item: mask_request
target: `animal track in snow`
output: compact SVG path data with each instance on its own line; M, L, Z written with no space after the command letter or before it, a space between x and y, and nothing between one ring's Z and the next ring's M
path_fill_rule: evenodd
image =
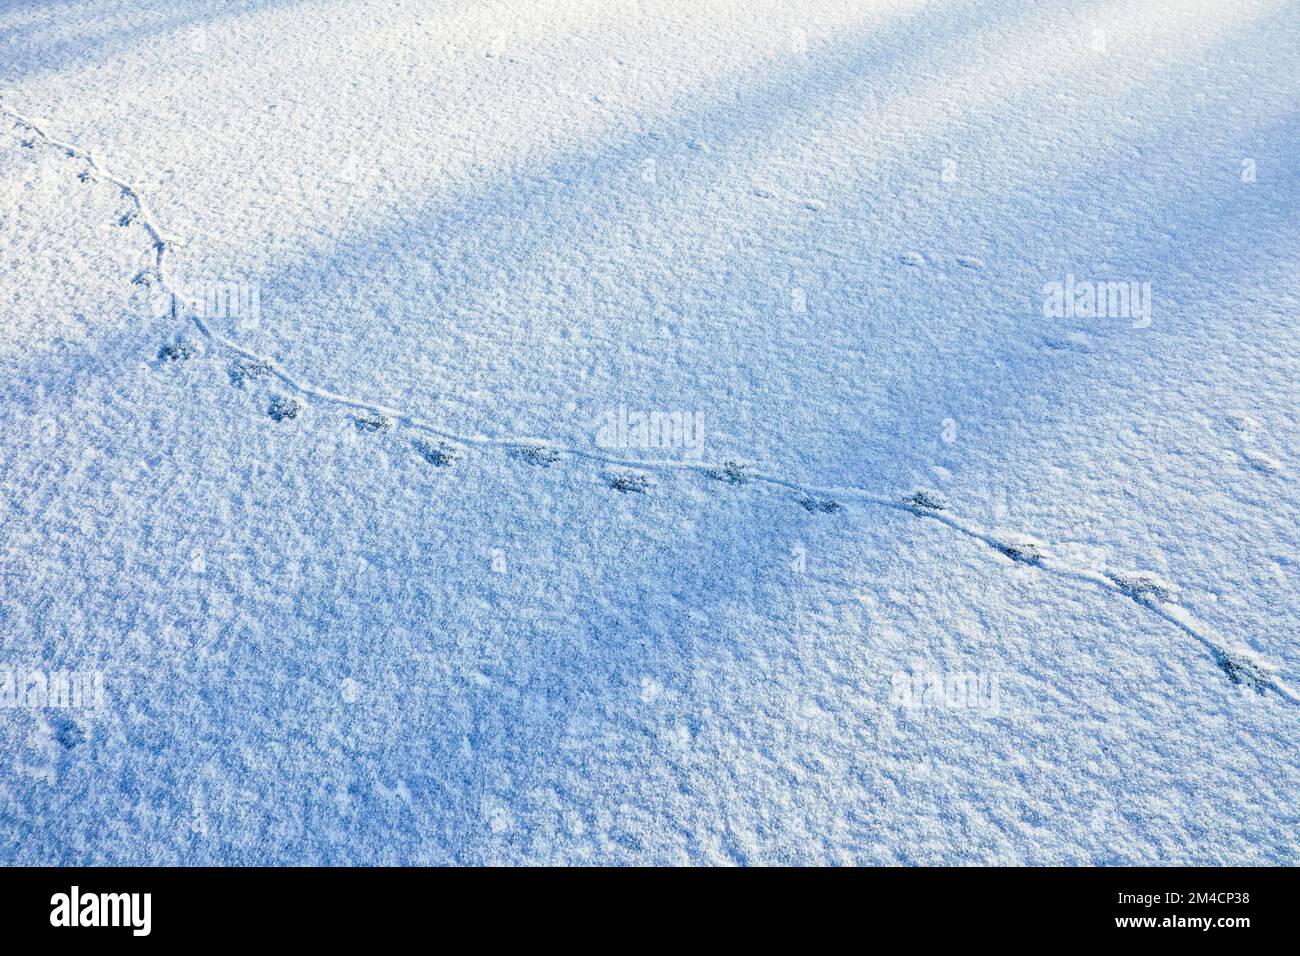
M1250 649L1228 642L1175 601L1177 586L1148 571L1102 569L1067 559L1036 539L1029 539L1035 543L1032 552L1016 549L1035 556L1032 567L1119 593L1162 618L1210 650L1216 663L1234 683L1272 690L1291 704L1300 704L1300 694L1277 676L1276 668L1262 661ZM1007 555L1008 540L1007 535L996 535L959 518L948 509L918 509L916 500L920 492L915 492L895 506L941 522Z
M652 486L649 476L635 471L618 470L609 472L607 480L610 487L624 493L638 493L643 494L649 491Z
M751 466L747 464L733 460L725 460L720 465L707 468L705 472L710 478L732 485L744 485L750 481L748 470Z
M197 355L198 350L194 345L183 339L177 342L164 344L159 350L158 359L162 361L185 361Z
M297 417L301 409L301 404L297 399L279 395L274 395L271 400L268 409L269 417L278 422L291 420Z
M999 536L995 545L998 550L1007 557L1019 562L1030 564L1039 564L1046 556L1046 546L1036 539L1026 535L1013 534L1005 536Z
M1094 352L1095 348L1091 339L1085 332L1074 331L1063 334L1049 334L1043 337L1043 342L1045 347L1055 352L1070 352L1084 354Z
M1276 689L1276 680L1274 671L1257 660L1227 651L1217 651L1216 661L1232 683L1247 686L1261 694L1267 689Z
M352 417L357 430L370 433L385 431L393 426L393 419L387 416L376 413L363 413Z
M985 544L1005 556L1034 567L1123 594L1207 647L1231 682L1274 692L1292 704L1300 704L1300 695L1276 676L1276 670L1246 649L1229 645L1172 600L1178 589L1149 572L1103 572L1056 557L1043 543L1026 535L995 535L956 517L946 496L930 489L919 489L904 497L883 496L861 488L820 488L725 462L717 465L678 461L628 460L576 448L524 441L512 436L459 436L434 423L299 380L275 362L216 334L197 314L189 317L208 344L231 357L231 383L241 385L248 379L275 378L287 391L350 411L357 423L385 421L389 427L397 425L427 434L413 441L413 447L428 462L442 468L457 462L466 447L503 449L513 457L546 467L565 456L616 466L605 475L610 488L625 493L646 493L653 485L648 472L695 472L730 485L761 484L796 493L799 504L812 513L830 514L845 510L847 504L891 508L936 521ZM87 164L84 179L102 179L115 185L131 207L118 224L141 227L148 235L155 259L153 267L132 279L150 283L167 292L170 318L179 319L178 297L167 273L168 243L138 192L127 182L113 175L88 152L56 141L32 121L0 104L18 127L32 134L22 144L31 149L38 139ZM296 418L303 405L299 399L286 395L274 395L267 411L277 422ZM185 360L197 354L197 349L183 341L160 349L160 360ZM928 260L918 252L898 256L904 265L925 266Z
M270 365L262 361L245 359L241 357L234 360L228 370L228 375L232 385L242 388L247 381L265 378L271 371Z
M450 467L462 456L462 449L445 441L431 441L421 438L416 438L412 444L416 451L428 462L438 467Z
M1104 571L1106 577L1110 579L1121 592L1138 601L1143 602L1170 603L1178 590L1176 586L1149 572L1133 571Z
M800 500L799 504L810 513L834 514L844 510L844 506L838 501L833 498L821 498L809 496Z
M560 460L561 454L559 450L549 445L521 443L511 446L508 451L509 456L536 466L547 467Z
M931 489L918 489L911 494L907 500L914 510L922 512L947 510L950 505L946 496L939 492Z
M75 720L64 714L56 713L46 718L54 739L66 750L71 750L85 741L87 736L85 731Z
M1241 454L1252 467L1259 471L1272 474L1281 472L1283 467L1280 461L1267 453L1255 448L1246 447L1242 449Z
M1235 430L1239 453L1252 468L1263 473L1276 474L1284 471L1282 462L1259 446L1259 442L1267 437L1264 427L1255 419L1246 415L1231 415L1226 418L1229 425Z

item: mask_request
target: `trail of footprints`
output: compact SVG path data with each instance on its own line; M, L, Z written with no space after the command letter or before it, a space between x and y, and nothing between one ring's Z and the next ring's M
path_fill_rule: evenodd
M1277 676L1276 669L1246 648L1228 642L1201 623L1176 601L1177 587L1150 572L1088 567L1054 553L1048 544L1027 534L992 532L957 516L942 492L920 488L905 496L887 497L859 488L818 488L757 471L751 464L732 460L714 464L673 461L628 460L601 453L511 437L459 436L423 419L301 382L272 360L249 351L214 332L200 317L190 316L199 333L212 348L231 357L226 372L233 388L274 382L279 389L269 396L266 413L275 423L292 423L302 415L309 399L344 408L360 433L374 434L400 427L414 433L409 442L412 453L439 470L455 467L473 447L503 451L512 459L544 469L565 460L584 460L604 465L604 481L611 490L628 495L648 495L655 489L654 475L685 471L733 489L757 485L788 491L793 502L815 516L835 516L853 505L893 508L935 521L984 544L1008 560L1114 591L1161 617L1207 648L1231 682L1263 692L1270 689L1292 704L1300 704L1300 695ZM101 180L114 186L128 205L116 222L121 227L141 227L150 238L155 263L132 278L133 283L162 291L170 301L170 318L179 320L178 299L166 278L167 243L136 189L111 173L88 152L54 140L33 122L0 103L0 108L22 132L20 146L31 150L41 143L87 165L76 178L87 185ZM179 338L160 347L157 357L160 364L189 361L201 352L189 339ZM922 265L925 258L913 253L899 258L906 265ZM973 259L960 263L968 268L981 268L981 261Z

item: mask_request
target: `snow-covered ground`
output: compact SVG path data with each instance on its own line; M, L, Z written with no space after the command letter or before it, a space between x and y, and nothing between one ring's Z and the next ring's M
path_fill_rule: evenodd
M664 0L656 3L369 0L7 0L0 16L0 863L1300 863L1300 115L1300 5L1282 0ZM93 690L67 707L40 682L67 671ZM682 426L646 449L641 414Z

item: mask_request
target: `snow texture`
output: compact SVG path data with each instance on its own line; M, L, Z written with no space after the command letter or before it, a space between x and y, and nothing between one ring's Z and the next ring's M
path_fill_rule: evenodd
M0 4L0 863L501 863L1300 863L1300 601L1300 320L1300 7L1282 0L670 1L656 4L153 0ZM32 700L31 674L101 674L98 707Z

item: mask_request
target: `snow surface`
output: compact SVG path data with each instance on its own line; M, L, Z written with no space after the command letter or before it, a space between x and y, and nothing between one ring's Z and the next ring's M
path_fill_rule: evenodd
M1300 504L1300 179L1300 7L1280 0L614 3L58 0L0 5L0 672L101 671L107 700L100 710L0 705L0 861L7 863L1300 863ZM1045 317L1044 285L1067 279L1150 283L1151 319ZM699 414L704 449L607 447L599 427L622 409ZM899 676L970 674L997 682L997 707L908 706ZM218 280L258 290L255 318L191 315L184 294Z

